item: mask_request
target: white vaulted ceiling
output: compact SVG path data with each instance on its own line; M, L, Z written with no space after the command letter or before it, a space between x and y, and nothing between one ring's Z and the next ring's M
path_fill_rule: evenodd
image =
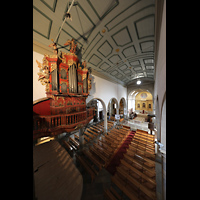
M73 38L79 42L79 56L88 63L87 66L92 68L93 73L95 73L109 80L125 85L131 84L135 79L140 78L152 82L154 81L154 59L155 27L155 0L75 0L75 4L72 8L70 12L73 21L67 20L63 27L57 42L59 47L63 46L67 40ZM33 0L33 40L47 47L51 43L51 39L55 39L62 23L67 9L72 0ZM64 48L60 50L68 53L68 48Z

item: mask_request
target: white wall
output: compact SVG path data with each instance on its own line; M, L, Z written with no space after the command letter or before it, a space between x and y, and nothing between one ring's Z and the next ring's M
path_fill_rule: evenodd
M92 79L92 88L90 91L90 97L89 95L86 101L88 103L91 99L95 98L99 98L103 100L107 108L109 102L113 97L117 99L118 101L118 105L121 98L124 97L126 101L127 99L127 88L120 85L121 84L116 84L94 75L90 75L90 76Z
M166 129L166 123L162 120L166 120L166 114L165 105L167 104L164 104L166 92L166 0L164 0L162 18L161 24L159 28L160 28L160 37L158 41L158 47L157 51L158 51L156 59L155 74L154 94L154 108L156 108L156 113L157 133L157 137L160 142L165 145L164 147L166 150L166 130L163 129ZM162 130L162 135L161 132L161 128Z
M113 97L117 99L119 104L120 99L123 97L127 100L127 88L120 85L121 84L116 84L112 82L106 80L94 75L90 75L90 78L92 78L92 88L90 91L90 96L86 99L86 103L88 103L91 99L95 98L99 98L103 100L107 108L109 101ZM34 51L33 52L33 101L38 99L41 98L46 97L45 86L44 86L38 81L38 77L37 73L39 72L38 64L37 66L36 60L37 60L41 63L44 56L44 55L38 53Z

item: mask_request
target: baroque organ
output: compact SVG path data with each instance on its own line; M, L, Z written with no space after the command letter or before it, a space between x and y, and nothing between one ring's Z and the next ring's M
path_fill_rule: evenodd
M48 46L53 47L54 55L44 55L43 63L36 61L38 65L39 69L39 76L38 81L40 81L42 85L45 85L46 95L47 97L40 101L34 103L33 108L33 140L45 136L54 136L59 134L63 132L70 132L74 130L80 125L85 126L94 116L94 108L86 109L86 98L88 97L91 86L91 80L89 77L90 72L86 65L86 61L80 63L78 57L76 54L76 50L77 44L74 39L67 41L64 45L70 45L70 52L68 53L60 52L59 54L55 43Z

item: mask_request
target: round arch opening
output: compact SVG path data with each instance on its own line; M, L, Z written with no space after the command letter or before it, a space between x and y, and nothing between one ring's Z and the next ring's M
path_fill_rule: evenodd
M107 115L111 117L111 116L114 117L115 117L115 114L118 114L119 110L118 102L116 98L111 98L108 104L107 109Z
M134 112L137 113L149 114L153 114L153 96L149 90L140 89L136 89L136 90L131 91L128 96L128 111L129 115Z
M126 112L126 102L124 97L122 97L119 102L119 113L120 117L123 117L124 119L124 115L125 117L127 113Z
M93 122L105 121L104 122L104 129L107 130L107 117L106 106L103 100L99 98L95 98L91 99L87 104L87 107L95 107L95 116L93 120Z

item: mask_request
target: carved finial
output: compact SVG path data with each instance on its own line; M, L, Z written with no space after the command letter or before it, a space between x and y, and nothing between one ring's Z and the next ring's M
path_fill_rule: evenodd
M69 38L66 43L64 45L68 46L69 44L70 46L70 51L71 53L75 53L76 51L77 44L73 38L71 39L73 40L69 40Z

